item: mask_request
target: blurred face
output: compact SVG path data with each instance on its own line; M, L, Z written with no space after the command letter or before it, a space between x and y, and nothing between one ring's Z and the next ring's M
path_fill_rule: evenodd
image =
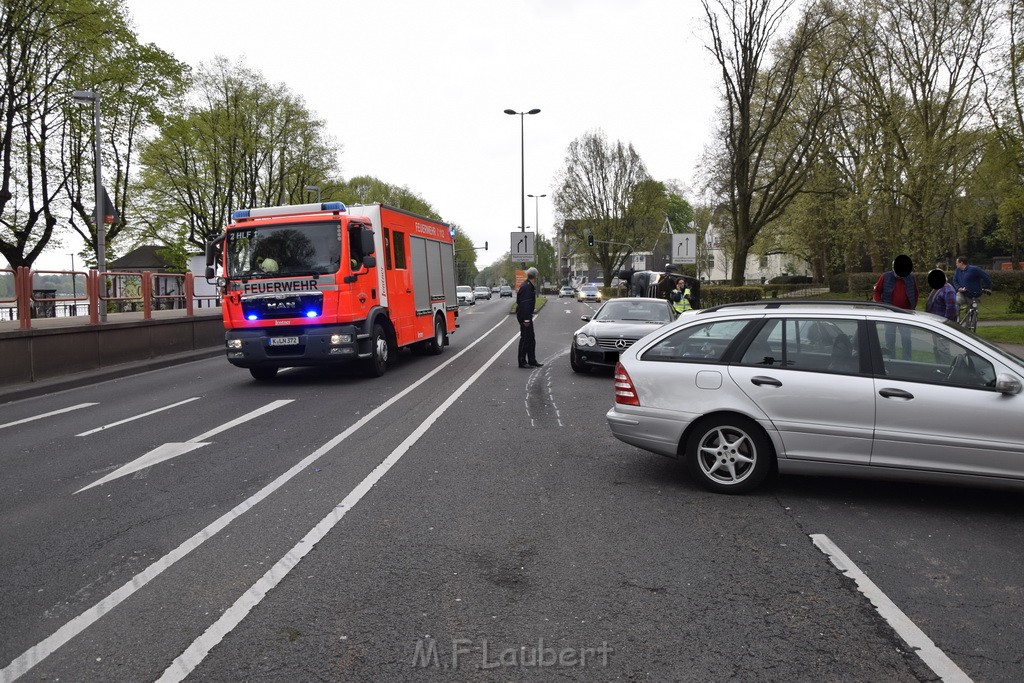
M677 280L677 288L680 289L684 289L685 287L685 281L681 280Z
M958 260L956 263L956 268L960 270L965 270L967 267L967 263L963 261Z

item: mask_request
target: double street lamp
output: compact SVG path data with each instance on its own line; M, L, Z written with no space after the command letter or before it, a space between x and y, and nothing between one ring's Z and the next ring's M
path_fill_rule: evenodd
M96 92L85 90L75 90L72 94L74 101L80 104L87 104L92 103L94 107L94 117L95 139L94 149L95 177L95 211L96 249L97 272L102 274L105 270L105 225L104 218L105 206L102 180L101 157L100 95ZM102 305L99 312L99 320L106 323L106 306Z
M517 112L512 109L507 109L503 112L509 115L519 115L521 118L521 211L521 231L525 232L526 228L525 223L525 200L526 196L525 189L525 154L524 121L525 115L534 115L540 113L540 109L535 108L525 112Z
M105 241L104 208L101 161L100 95L96 92L84 90L75 90L72 94L73 100L80 104L87 104L92 103L94 107L94 117L95 139L94 149L95 177L95 217L97 264L97 271L101 273L105 271Z
M535 226L537 240L535 248L536 252L535 256L538 266L540 266L540 241L539 212L539 199L548 196L545 194L536 195L532 194L528 194L527 196L535 199Z

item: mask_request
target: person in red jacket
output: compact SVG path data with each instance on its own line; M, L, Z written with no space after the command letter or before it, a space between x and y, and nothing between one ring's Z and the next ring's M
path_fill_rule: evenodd
M913 271L913 264L909 256L901 254L894 259L891 271L884 273L875 284L873 291L873 301L886 303L902 308L912 310L916 308L918 300L918 290ZM895 344L896 328L899 327L901 339L901 355L904 360L911 360L911 331L909 325L885 324L885 350L890 358L895 358Z

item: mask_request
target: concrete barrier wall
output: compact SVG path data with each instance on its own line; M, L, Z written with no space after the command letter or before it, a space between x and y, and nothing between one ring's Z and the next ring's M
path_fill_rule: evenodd
M224 342L224 329L220 315L156 320L110 323L93 326L85 325L52 329L37 329L10 331L0 334L0 386L38 381L64 375L104 368L120 364L221 346Z

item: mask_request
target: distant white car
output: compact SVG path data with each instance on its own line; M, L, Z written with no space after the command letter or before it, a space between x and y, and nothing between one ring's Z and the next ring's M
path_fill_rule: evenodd
M559 291L558 297L561 298L565 297L572 298L575 292L571 286L563 286Z
M475 295L472 286L457 286L456 290L459 305L475 305Z
M490 289L484 286L477 286L474 291L474 295L475 299L484 299L491 300L491 293Z
M601 302L601 293L599 288L597 285L589 284L581 286L577 293L577 299L581 302L587 302L589 301L599 303Z

